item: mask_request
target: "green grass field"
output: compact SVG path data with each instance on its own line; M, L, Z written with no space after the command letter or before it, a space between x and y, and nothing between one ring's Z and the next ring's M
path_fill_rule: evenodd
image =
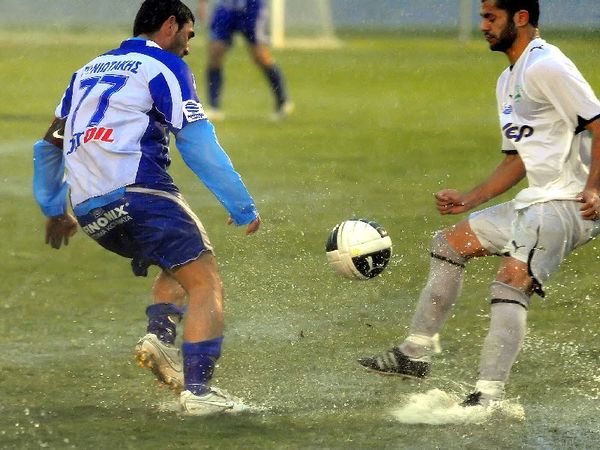
M419 383L377 376L360 369L355 358L387 348L403 339L428 268L427 250L432 232L457 220L436 215L431 194L443 187L467 189L486 176L501 158L494 95L495 79L507 62L503 54L492 54L480 38L465 46L444 35L346 34L343 49L327 51L290 50L277 53L298 111L284 124L266 121L272 102L265 83L240 45L229 55L224 106L229 119L217 125L217 133L258 204L265 226L256 236L244 237L241 229L226 227L226 213L174 153L172 172L187 199L200 216L216 249L227 292L225 352L215 376L217 385L252 402L271 407L265 414L203 418L182 417L159 407L172 400L172 395L154 385L150 374L136 367L131 349L145 330L144 308L148 304L151 280L132 277L128 261L104 251L80 231L67 248L55 252L43 243L43 218L31 195L31 146L44 132L73 70L127 36L121 29L100 34L19 30L0 31L0 192L1 315L0 320L0 449L198 449L202 448L329 449L593 449L600 443L600 380L598 244L592 242L569 259L547 286L547 298L533 300L527 342L512 373L507 395L518 398L526 413L524 422L501 416L479 424L434 426L400 424L389 414L412 394L438 388L462 396L476 380L479 350L488 325L488 289L497 260L477 261L470 265L461 300L442 335L443 353L435 362L430 380ZM351 282L336 276L326 264L323 245L329 231L339 220L367 216L386 226L394 242L394 256L386 273L370 282ZM562 47L600 94L600 42L596 36L545 36ZM199 38L189 59L203 97L203 46Z

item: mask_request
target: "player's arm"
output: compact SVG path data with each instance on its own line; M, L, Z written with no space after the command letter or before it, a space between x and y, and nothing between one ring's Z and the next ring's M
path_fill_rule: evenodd
M47 142L52 144L59 149L63 149L64 137L65 119L55 118L51 124L43 138Z
M65 119L56 118L50 126L43 139L36 142L33 147L34 153L33 164L34 168L33 183L34 196L43 213L47 217L45 242L58 250L62 244L68 245L69 238L74 235L77 229L77 223L75 219L67 210L67 194L68 188L64 176L64 158L62 150Z
M592 134L591 155L591 162L590 169L585 187L578 199L582 204L580 208L581 212L583 218L589 220L596 220L600 219L600 201L599 197L600 187L600 117L584 126Z
M149 83L150 90L156 109L162 112L170 124L170 129L176 137L176 145L181 154L184 161L221 203L229 213L231 222L237 225L247 225L245 233L250 234L258 230L261 221L254 202L240 176L235 170L228 156L218 142L213 125L203 115L201 105L195 92L193 75L180 57L171 62L179 61L179 67L173 74L177 76L181 89L182 111L174 113L171 89L162 77L157 77ZM172 123L182 123L181 128L175 127Z
M484 203L500 195L517 184L525 177L526 173L525 167L520 156L516 152L507 154L503 160L486 180L471 190L464 194L454 189L447 189L440 191L435 194L436 202L436 207L441 214L458 214L471 210Z
M240 176L235 170L229 158L217 140L213 125L208 120L199 120L188 124L176 134L176 144L185 162L222 204L230 214L230 222L239 225L247 225L246 232L250 234L258 230L261 222L254 202Z

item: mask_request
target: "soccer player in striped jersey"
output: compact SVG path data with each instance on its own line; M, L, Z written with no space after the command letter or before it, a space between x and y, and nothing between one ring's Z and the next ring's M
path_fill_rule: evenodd
M543 284L568 255L600 233L600 102L577 68L559 49L540 38L538 30L539 5L537 0L481 0L481 29L491 50L505 53L511 65L499 76L496 90L497 108L501 126L503 159L487 180L465 194L451 188L442 190L435 195L437 209L442 214L460 214L471 210L496 197L526 178L529 186L518 192L514 200L471 213L468 218L436 234L432 243L429 279L421 294L408 336L401 345L379 355L359 359L362 365L377 372L422 378L428 374L431 357L438 346L437 337L460 293L466 263L472 258L493 255L501 256L500 268L491 286L490 327L481 352L478 381L473 392L462 405L486 405L503 398L505 385L524 340L527 314L532 294L544 295Z
M75 233L77 221L86 233L106 249L130 259L135 276L146 276L150 264L162 268L153 285L154 303L146 309L149 322L146 335L137 343L136 354L142 364L152 369L161 381L181 390L180 402L183 412L198 415L224 411L235 412L245 409L243 403L210 384L215 364L220 355L223 338L223 291L212 246L201 223L185 201L167 171L170 164L169 137L172 132L177 147L186 163L230 213L228 222L246 226L246 234L257 232L261 222L254 202L227 155L219 144L196 93L193 75L182 59L189 51L189 41L194 35L194 15L180 0L145 0L137 13L133 28L133 38L125 40L121 46L95 58L74 73L55 113L56 118L43 139L34 144L34 194L47 220L46 241L56 250ZM175 347L176 325L183 316L185 321L181 352ZM67 210L67 194L69 190L74 216ZM186 296L188 304L184 315L182 305Z
M270 116L272 121L279 121L294 111L294 103L288 99L283 74L274 59L269 47L268 24L268 11L266 0L218 0L213 10L210 25L210 34L208 48L208 65L206 73L206 79L209 107L205 110L209 118L214 121L224 119L225 115L221 107L221 95L224 81L223 68L226 54L233 44L233 37L236 32L244 36L254 63L259 67L266 77L275 100L274 112ZM207 0L199 0L198 9L199 20L204 23L208 22Z

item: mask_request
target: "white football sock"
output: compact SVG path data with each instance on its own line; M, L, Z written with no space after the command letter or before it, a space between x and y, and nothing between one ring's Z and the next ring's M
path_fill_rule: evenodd
M459 295L462 287L464 268L467 259L453 249L442 234L438 232L432 240L430 269L427 284L421 292L416 311L410 329L410 336L423 336L433 340L434 335L438 335ZM412 338L404 341L400 347L401 351L411 358L419 358L432 353L439 348L439 339L437 345L425 342L426 346Z
M522 346L526 332L527 312L529 297L522 291L506 284L494 281L491 286L492 300L489 332L485 339L481 354L480 367L480 379L506 382L512 367Z

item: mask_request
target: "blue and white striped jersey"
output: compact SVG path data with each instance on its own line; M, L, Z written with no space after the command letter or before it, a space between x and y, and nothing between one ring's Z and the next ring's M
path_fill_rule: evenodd
M64 150L68 184L71 188L71 199L74 206L89 198L103 195L121 187L134 184L170 191L177 190L166 170L170 163L169 150L169 131L176 133L188 123L206 118L196 93L193 76L184 61L176 55L163 50L152 41L134 38L124 41L120 47L96 58L75 73L56 111L57 117L66 119L64 139Z
M45 150L50 144L39 143L34 146L35 160L34 192L45 214L57 214L65 210L64 201L60 200L64 187L58 179L64 163L73 208L89 200L97 207L115 191L131 185L170 192L178 192L167 169L171 162L169 152L169 131L176 135L176 145L186 163L211 191L228 211L235 224L248 224L258 216L254 202L227 155L219 144L212 125L207 119L197 95L193 76L189 68L179 56L164 50L152 41L139 38L132 38L123 42L120 47L99 56L74 73L67 89L56 111L56 116L65 120L63 158L57 159Z

